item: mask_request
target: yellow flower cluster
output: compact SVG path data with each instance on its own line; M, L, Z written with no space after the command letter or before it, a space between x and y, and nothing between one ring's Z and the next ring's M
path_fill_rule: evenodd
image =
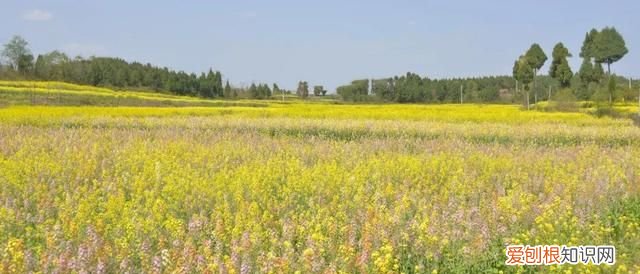
M282 104L273 103L268 107L173 108L97 107L11 107L0 109L0 272L110 273L115 272L146 273L399 273L524 272L540 270L567 272L640 272L640 130L627 120L599 119L583 114L523 112L512 106L459 106ZM618 251L616 266L579 265L550 268L505 267L504 245L515 244L615 245Z

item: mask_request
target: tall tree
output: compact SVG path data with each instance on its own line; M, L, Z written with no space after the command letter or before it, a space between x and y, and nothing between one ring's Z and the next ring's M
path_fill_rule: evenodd
M623 58L628 52L622 34L621 36L614 27L606 27L600 31L593 41L593 56L597 63L603 63L607 64L607 72L609 84L609 101L612 105L613 98L613 94L615 90L615 83L611 76L611 64L616 62Z
M547 56L542 49L538 43L533 43L525 55L526 59L533 71L533 85L534 89L536 88L535 82L535 78L537 73L547 60ZM537 102L537 89L533 92L535 92L536 104Z
M602 82L603 79L605 75L605 73L604 71L601 63L596 62L593 66L592 78L592 82L598 83Z
M308 83L305 81L300 81L298 85L297 92L296 92L299 97L303 98L307 98L309 94L309 92Z
M560 82L561 87L569 87L571 83L571 79L573 78L573 73L569 64L567 60L565 59L563 60L562 60L556 71L555 75L555 79Z
M526 91L526 101L527 109L531 108L530 107L529 102L529 98L530 84L534 78L534 70L531 65L531 62L528 60L526 55L520 57L517 62L517 67L515 70L516 79L522 83L525 91Z
M222 76L220 72L221 71L216 71L215 74L213 83L214 85L214 96L223 96L223 85Z
M231 98L232 96L232 90L228 80L227 79L224 89L223 96L226 98Z
M525 56L527 61L528 61L531 68L534 69L534 76L538 70L543 66L547 59L546 55L538 43L534 43L526 53Z
M552 63L550 67L549 75L558 81L562 87L569 87L570 83L573 73L568 63L567 58L572 56L569 51L562 43L557 43L554 47L552 54Z
M580 55L578 55L582 58L589 59L589 60L594 57L593 53L594 49L594 40L598 34L598 32L596 29L592 29L591 31L586 33L585 38L582 45Z
M610 65L620 60L628 53L628 49L626 47L625 42L621 34L614 28L607 27L601 30L594 40L593 45L593 56L596 62L601 63L607 64L608 69L607 71L610 75Z
M253 83L252 83L249 89L249 93L252 99L253 98L258 98L260 95L257 86Z
M518 91L518 84L520 81L518 73L520 65L520 59L516 59L514 62L514 65L512 71L512 75L515 80L516 80L516 84L515 88L516 94Z
M594 76L594 67L592 63L589 59L590 58L583 58L583 62L580 68L578 73L581 80L585 85L587 85L592 82L593 82Z
M38 55L36 59L35 65L34 68L34 74L37 78L42 79L47 79L49 75L48 70L48 66L46 66L45 61L43 55Z
M18 64L17 68L18 72L19 72L26 75L32 72L34 65L33 60L34 62L34 58L32 54L28 54L24 55L21 55L18 60Z
M25 56L31 55L31 52L28 47L28 42L20 36L15 35L7 44L5 44L2 52L2 56L6 58L8 62L9 66L15 70L19 70L20 61L24 63L26 59L30 59L27 57L22 57ZM33 59L33 56L30 57Z

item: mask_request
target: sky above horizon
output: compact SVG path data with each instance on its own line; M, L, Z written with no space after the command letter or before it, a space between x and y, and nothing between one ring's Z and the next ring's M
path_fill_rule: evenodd
M355 79L388 77L413 72L432 78L444 78L498 75L511 75L514 60L534 42L539 43L550 58L553 45L562 41L573 53L570 63L574 72L578 70L581 62L579 51L586 32L593 28L615 26L625 39L629 53L611 68L616 74L640 78L640 1L555 0L493 1L335 1L256 0L240 1L35 1L20 1L3 1L0 19L0 40L3 45L14 35L21 35L29 42L32 53L37 54L59 49L73 56L111 56L197 73L213 68L222 72L224 77L235 85L246 86L252 83L275 83L287 89L295 89L299 80L307 80L310 86L323 85L330 91ZM550 59L541 72L546 73Z

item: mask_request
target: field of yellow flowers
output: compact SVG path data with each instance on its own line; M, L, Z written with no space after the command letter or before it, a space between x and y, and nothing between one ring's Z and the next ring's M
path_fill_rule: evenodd
M152 91L115 90L107 88L72 84L63 82L45 81L6 81L0 80L0 106L5 105L41 105L84 106L88 105L101 106L162 106L169 107L202 106L265 106L265 104L257 101L229 101L205 99L186 96L182 96Z
M16 273L410 273L501 273L542 271L627 273L640 271L640 129L629 120L593 117L582 113L549 113L521 110L516 106L337 105L293 103L272 103L265 107L191 107L179 108L15 106L0 108L0 272ZM614 245L617 249L615 266L574 265L523 267L505 266L506 244Z

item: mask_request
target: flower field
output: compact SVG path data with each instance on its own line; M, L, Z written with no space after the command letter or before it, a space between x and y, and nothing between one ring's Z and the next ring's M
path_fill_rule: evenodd
M5 105L61 105L84 106L88 105L101 106L158 106L173 107L196 106L263 106L264 104L256 101L248 102L213 100L209 100L186 96L181 96L150 91L112 90L113 89L51 81L6 81L0 80L0 106Z
M640 129L627 119L596 118L582 113L550 113L520 110L517 106L487 105L341 105L271 102L268 106L190 107L176 108L11 106L0 109L0 272L17 273L371 273L491 273L533 272L634 273L640 271ZM616 265L505 266L506 244L553 245L615 245Z

